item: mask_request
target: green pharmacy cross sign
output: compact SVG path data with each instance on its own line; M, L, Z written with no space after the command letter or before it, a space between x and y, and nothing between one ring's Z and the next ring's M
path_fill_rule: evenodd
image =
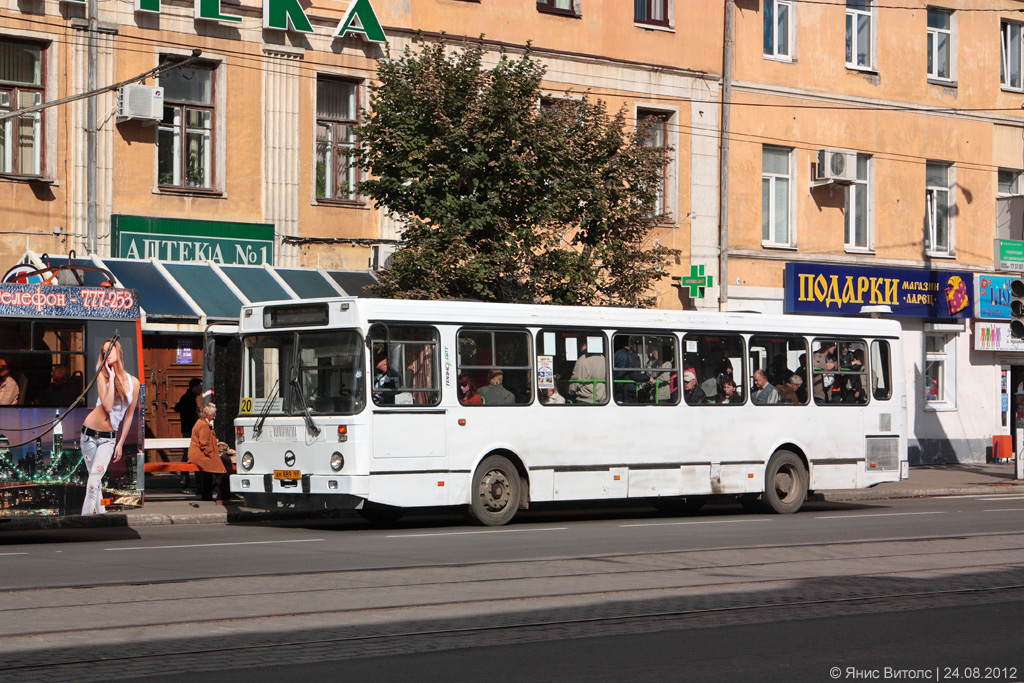
M704 265L691 265L689 277L678 277L681 288L689 288L689 296L692 298L703 298L705 287L713 287L713 277L704 275Z

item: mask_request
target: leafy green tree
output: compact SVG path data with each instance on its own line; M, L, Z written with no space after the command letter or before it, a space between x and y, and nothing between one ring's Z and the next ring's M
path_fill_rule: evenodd
M463 297L502 302L544 302L566 304L653 306L652 284L666 275L667 260L677 253L651 241L651 231L661 217L652 215L667 159L665 149L644 145L648 130L627 126L623 110L611 117L604 104L585 95L568 97L539 107L544 67L528 53L516 59L502 52L491 69L483 65L488 55L480 44L453 49L441 42L423 44L417 54L408 47L398 59L387 56L379 62L378 83L371 88L371 106L358 130L361 146L355 153L356 163L370 175L357 190L403 222L402 243L375 290L380 296L430 299Z

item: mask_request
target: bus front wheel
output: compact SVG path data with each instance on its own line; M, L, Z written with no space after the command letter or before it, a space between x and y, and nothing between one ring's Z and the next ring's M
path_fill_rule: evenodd
M500 526L509 522L515 514L519 506L522 488L519 474L515 466L503 456L493 455L484 459L475 472L471 491L472 497L468 512L472 521L485 526Z
M780 450L773 455L765 470L765 489L761 500L766 511L782 514L794 513L798 511L806 499L808 484L808 474L801 460L795 453Z

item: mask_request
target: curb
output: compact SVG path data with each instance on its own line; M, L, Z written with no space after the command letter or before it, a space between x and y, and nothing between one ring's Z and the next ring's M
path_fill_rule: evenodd
M943 488L911 489L894 491L869 489L857 490L845 490L831 491L815 494L814 500L834 502L865 500L877 500L911 498L920 498L944 496L991 495L1016 494L1024 494L1024 484L985 484Z

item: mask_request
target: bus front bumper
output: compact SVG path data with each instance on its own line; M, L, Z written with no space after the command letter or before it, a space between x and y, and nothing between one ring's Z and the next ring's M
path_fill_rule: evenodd
M230 476L230 486L232 493L244 495L254 494L287 495L349 495L364 498L369 495L369 484L368 477L364 475L303 475L298 479L276 479L272 473L264 474L235 474Z

